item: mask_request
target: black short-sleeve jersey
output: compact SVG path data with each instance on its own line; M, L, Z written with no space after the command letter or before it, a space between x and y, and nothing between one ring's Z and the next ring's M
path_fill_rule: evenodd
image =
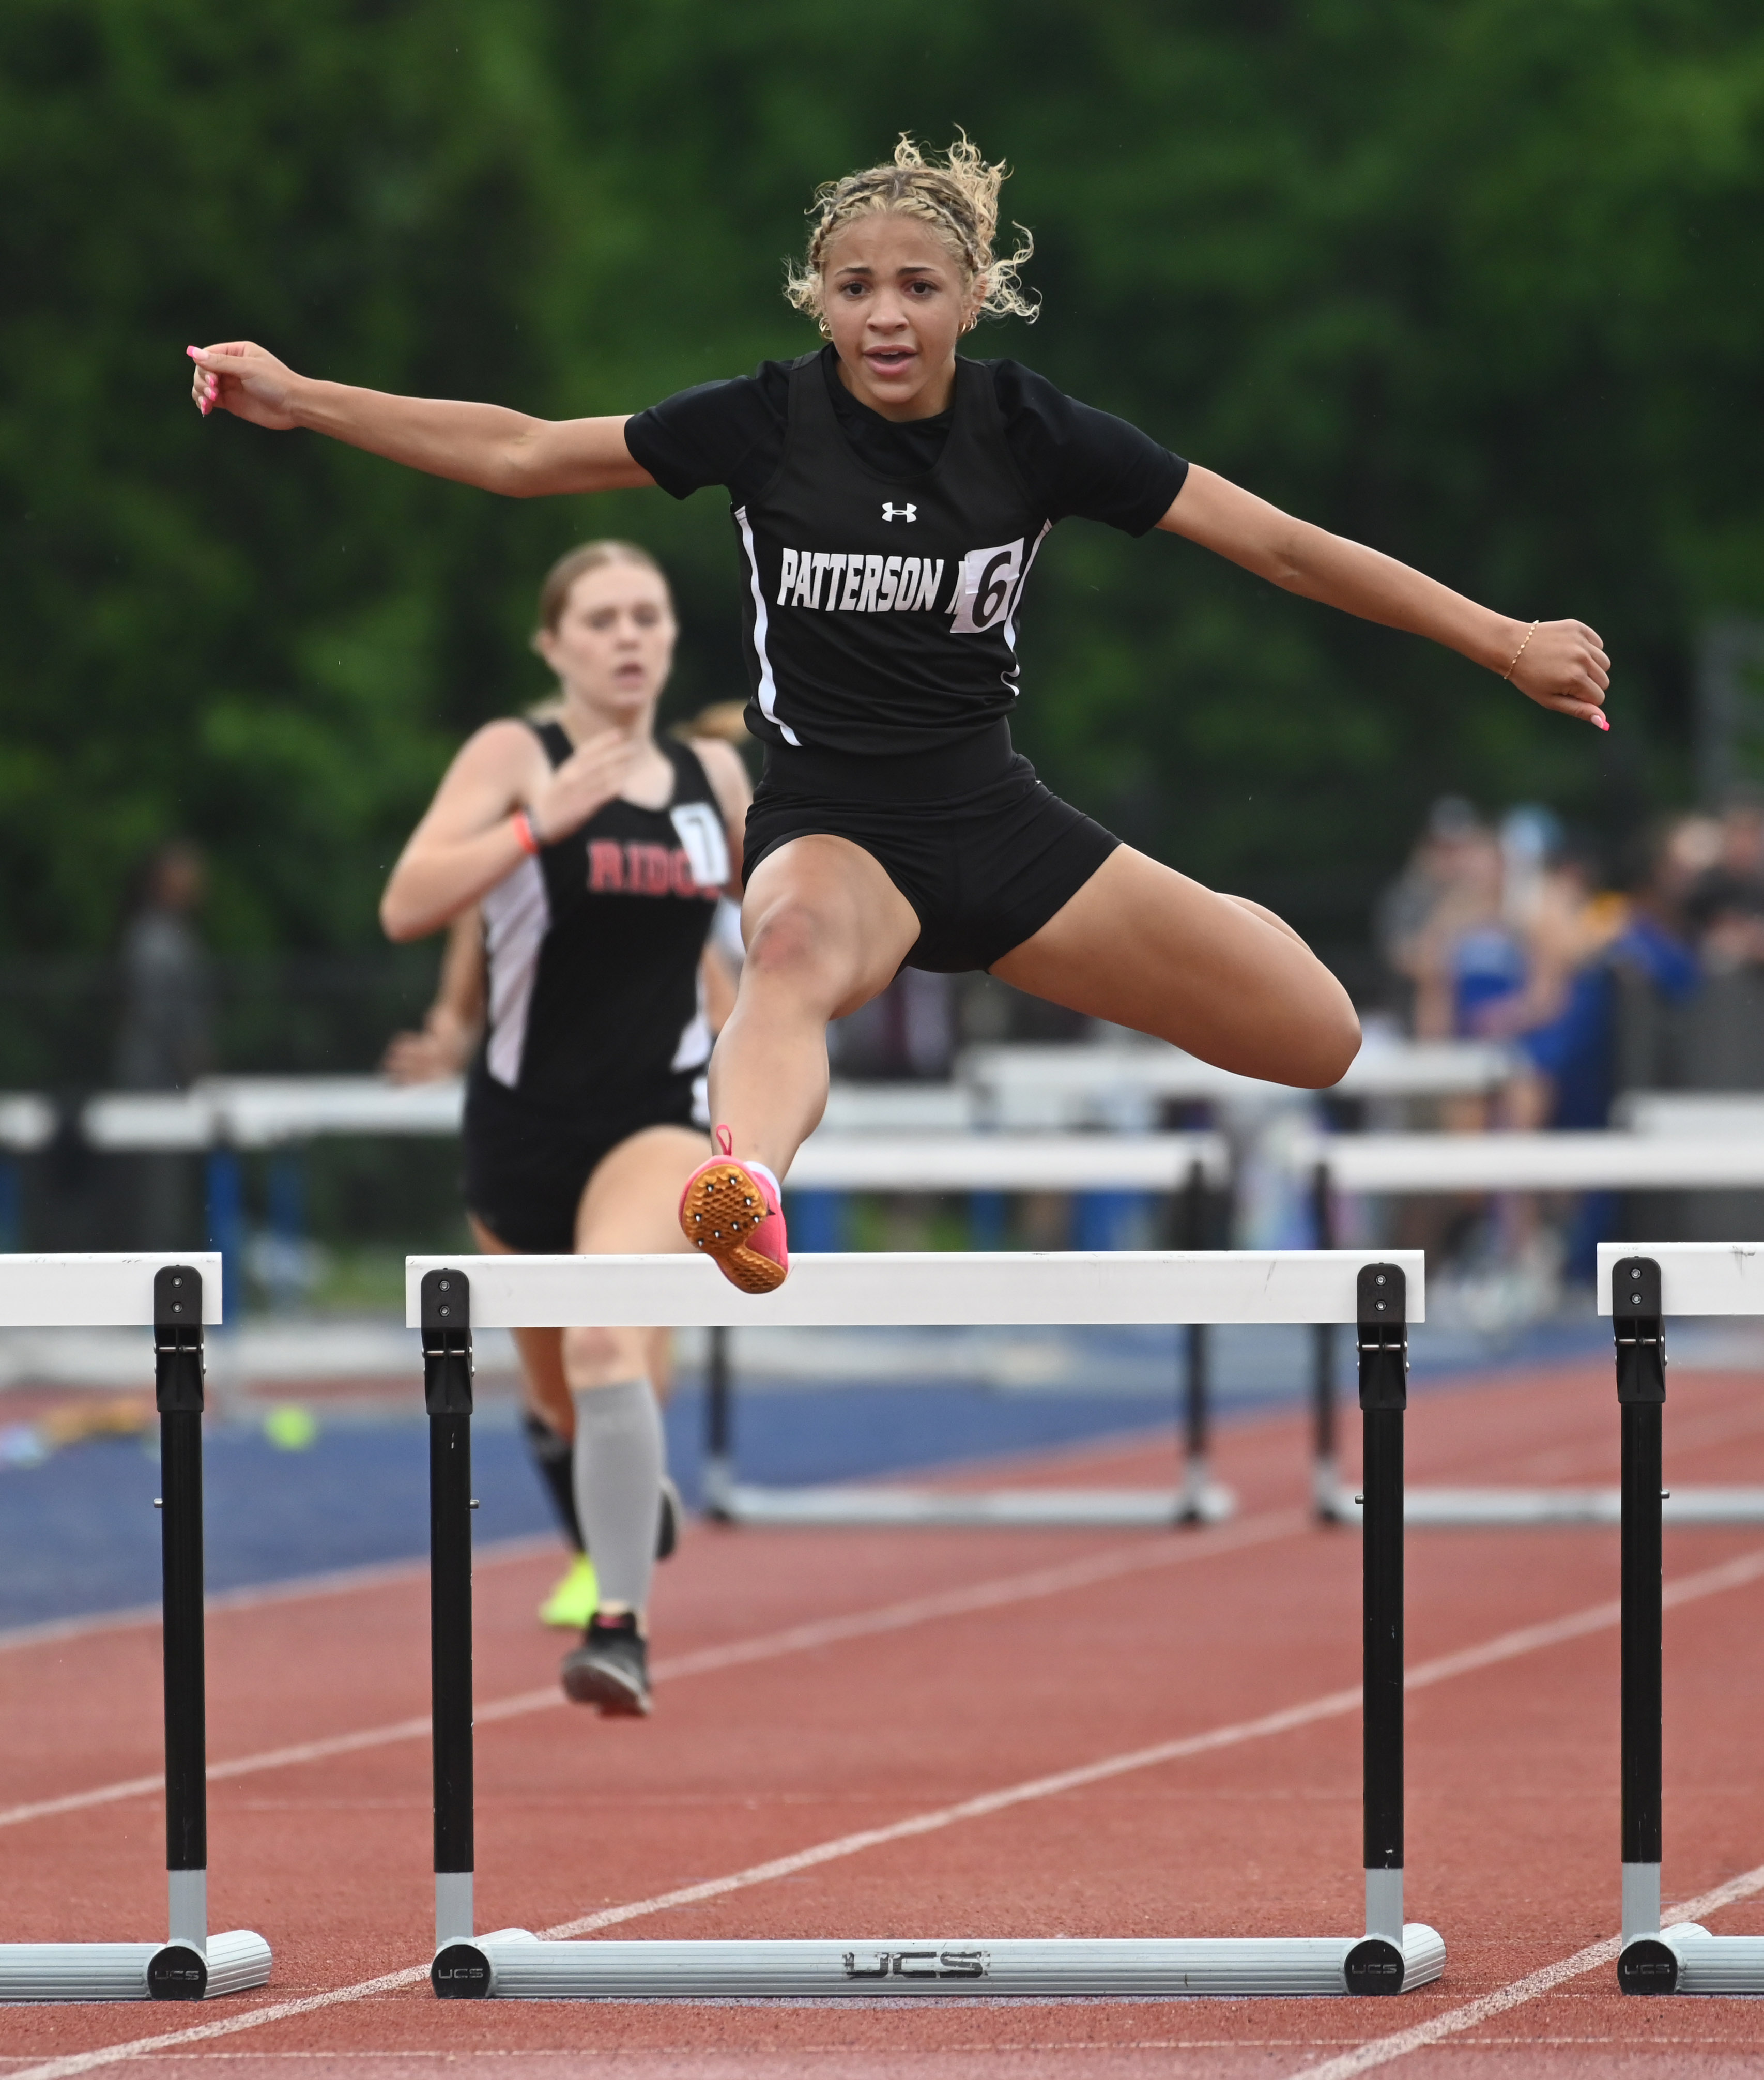
M1080 518L1102 522L1137 537L1157 525L1184 484L1188 464L1127 421L1069 397L1046 379L1013 360L976 363L990 377L1013 462L1055 519ZM764 487L782 459L793 362L769 362L748 376L697 385L635 415L626 425L626 445L634 459L677 499L714 484L728 489L733 504L742 505ZM953 409L923 421L891 421L863 405L839 380L830 346L818 356L836 417L856 453L878 475L901 479L933 468L949 434Z
M751 728L761 741L862 755L918 754L953 745L1008 713L1016 695L1016 626L1024 580L1042 539L1058 518L1084 516L1142 534L1162 518L1184 480L1188 465L1125 422L1075 402L1017 363L958 361L953 404L935 419L893 422L862 406L838 380L830 347L790 363L766 363L753 377L687 390L629 421L625 434L632 456L677 497L714 484L727 487L743 560Z

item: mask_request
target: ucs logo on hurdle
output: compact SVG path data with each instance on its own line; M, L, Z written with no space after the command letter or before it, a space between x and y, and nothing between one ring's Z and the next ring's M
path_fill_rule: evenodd
M430 1968L430 1981L438 1997L444 1998L480 1998L488 1996L490 1990L490 1970L483 1953L469 1942L446 1944L434 1957Z
M898 1978L938 1980L969 1980L988 1976L990 1966L989 1954L982 1950L925 1949L844 1952L843 1969L847 1980Z
M170 1943L160 1948L149 1963L147 1976L149 1997L161 2000L200 2001L206 1994L208 1976L207 1963L202 1955L185 1944Z

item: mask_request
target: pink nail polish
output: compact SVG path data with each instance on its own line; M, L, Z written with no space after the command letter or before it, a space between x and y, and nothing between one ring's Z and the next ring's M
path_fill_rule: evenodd
M1592 719L1595 725L1603 732L1608 732L1610 729L1609 722L1602 712L1596 712Z
M199 357L201 350L193 346L187 346L185 350L187 357L194 359Z

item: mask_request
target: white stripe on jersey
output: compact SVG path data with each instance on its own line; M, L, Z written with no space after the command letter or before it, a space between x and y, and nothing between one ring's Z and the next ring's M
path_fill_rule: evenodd
M767 607L757 567L756 551L745 506L734 510L748 567L749 582L755 609L754 639L760 671L758 699L762 713L778 727L786 743L799 748L801 740L788 726L778 721L776 714L777 687L766 647L769 625Z
M486 1054L486 1066L495 1080L512 1089L518 1085L540 948L551 922L544 878L537 859L529 857L481 899L487 959L489 1038Z
M670 1067L671 1072L680 1073L703 1068L709 1060L714 1039L708 1023L702 967L698 971L695 1009L693 1016L683 1028Z
M1030 545L1018 579L1004 632L1006 641L1014 656L1016 653L1016 619L1029 572L1040 547L1051 530L1053 522L1045 522L1040 532Z

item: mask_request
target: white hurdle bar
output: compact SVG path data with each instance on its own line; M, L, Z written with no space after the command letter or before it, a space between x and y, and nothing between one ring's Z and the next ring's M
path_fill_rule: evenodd
M271 1951L262 1936L241 1929L211 1935L207 1931L202 1477L203 1327L220 1321L221 1265L217 1253L0 1256L0 1324L9 1327L142 1327L153 1329L156 1397L161 1422L168 1917L166 1940L139 1943L0 1943L0 2002L203 1999L265 1984L271 1972Z
M381 1076L206 1077L184 1092L103 1092L86 1101L79 1118L82 1135L91 1147L109 1152L207 1149L223 1145L241 1150L272 1148L329 1135L447 1136L459 1133L463 1109L463 1083L459 1078L410 1086L394 1085Z
M707 1399L706 1500L710 1513L724 1522L794 1526L1046 1527L1167 1526L1222 1522L1234 1512L1235 1497L1210 1477L1207 1325L1186 1327L1183 1386L1184 1453L1179 1482L1168 1490L1044 1488L962 1491L895 1484L766 1486L740 1482L735 1469L732 1370L727 1331L712 1331ZM1192 1248L1205 1241L1205 1194L1229 1184L1231 1158L1225 1136L1210 1132L1129 1135L1075 1134L815 1134L798 1151L786 1184L790 1189L896 1192L1133 1191L1176 1196L1182 1242Z
M1293 1090L1220 1069L1167 1044L1002 1043L970 1047L957 1061L957 1075L975 1094L978 1109L1002 1126L1066 1125L1118 1110L1122 1101L1293 1102ZM1365 1047L1327 1096L1350 1098L1431 1097L1487 1092L1508 1080L1515 1063L1511 1049L1478 1042L1405 1042Z
M1616 1969L1619 1989L1628 1994L1764 1994L1764 1936L1715 1936L1698 1923L1661 1924L1662 1834L1662 1436L1666 1388L1666 1319L1669 1315L1764 1315L1764 1244L1634 1243L1598 1245L1598 1311L1612 1315L1622 1446L1621 1620L1621 1895L1623 1941Z
M1333 1196L1342 1192L1425 1195L1481 1192L1764 1189L1764 1138L1619 1131L1376 1134L1314 1138L1300 1145L1293 1160L1311 1169L1318 1238L1331 1238ZM1410 1488L1405 1500L1409 1524L1436 1528L1615 1525L1622 1515L1619 1489L1539 1487ZM1336 1475L1332 1433L1333 1348L1330 1331L1318 1330L1314 1390L1314 1494L1319 1517L1339 1523L1357 1522L1360 1510ZM1738 1526L1764 1524L1764 1488L1707 1487L1677 1490L1665 1507L1670 1524Z
M1425 1311L1420 1252L1195 1252L1043 1255L812 1255L797 1260L784 1287L759 1298L740 1294L708 1263L681 1256L415 1257L407 1260L407 1320L421 1332L430 1433L436 1943L431 1981L439 1998L664 1998L999 1996L1295 1996L1406 1991L1439 1976L1445 1946L1435 1930L1403 1919L1402 1434L1408 1319ZM1365 1934L1357 1937L991 1940L949 1931L920 1937L696 1942L546 1941L517 1927L474 1935L471 1596L471 1328L604 1325L685 1327L1318 1322L1357 1324L1367 1461L1364 1572Z

